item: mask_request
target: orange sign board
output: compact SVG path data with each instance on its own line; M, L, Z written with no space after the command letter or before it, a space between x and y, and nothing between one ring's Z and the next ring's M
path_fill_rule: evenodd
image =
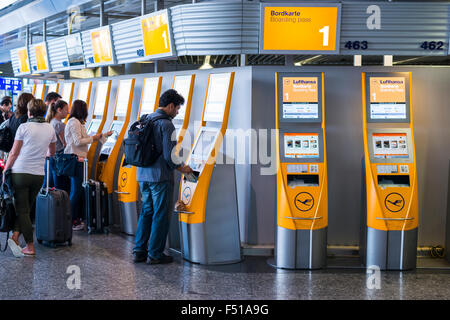
M17 54L19 59L19 63L20 73L25 73L30 72L29 62L27 49L26 48L22 48L17 50Z
M283 102L318 102L318 81L317 77L283 77Z
M338 47L338 43L340 8L337 4L333 6L308 6L288 7L266 6L264 8L262 21L263 25L262 36L263 42L261 47L261 51L316 51L335 52Z
M109 27L104 29L100 29L96 30L90 32L93 53L94 57L94 63L105 63L112 62L113 60L112 46L110 32Z
M380 103L405 103L406 99L405 84L407 80L403 77L370 77L370 102L373 103L379 102Z
M37 71L46 71L49 69L48 64L47 50L44 42L40 44L36 45L35 44L34 48L36 60Z
M170 54L171 50L169 32L168 15L167 10L162 10L164 11L158 13L141 19L141 22L145 52L145 56L149 56L165 54Z

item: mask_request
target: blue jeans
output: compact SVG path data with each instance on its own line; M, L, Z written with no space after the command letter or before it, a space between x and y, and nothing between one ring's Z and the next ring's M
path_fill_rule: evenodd
M173 181L165 181L163 182L139 182L140 189L142 196L142 207L138 222L135 240L135 246L133 250L134 253L147 253L149 257L156 259L161 259L164 250L170 222L169 217L169 213L171 208L173 193Z
M70 200L72 211L72 217L74 221L77 219L84 219L84 190L82 185L84 177L83 166L83 162L77 162L75 176L70 177Z

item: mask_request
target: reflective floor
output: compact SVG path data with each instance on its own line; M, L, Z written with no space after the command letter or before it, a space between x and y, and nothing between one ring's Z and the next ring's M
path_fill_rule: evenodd
M0 299L203 299L287 299L291 300L304 299L450 299L450 270L436 269L421 269L405 272L382 272L378 280L360 268L356 259L329 258L330 268L316 271L301 271L277 270L268 265L266 257L246 257L242 263L225 266L204 266L191 264L181 259L180 255L176 254L174 263L167 265L158 265L134 264L131 260L132 240L119 235L88 235L82 232L75 234L72 247L60 247L53 249L37 244L37 257L15 258L9 250L0 254ZM69 266L78 266L80 273L80 289L71 289L78 279ZM434 267L445 265L431 261L418 264ZM4 234L0 241L4 246ZM344 270L344 265L353 266Z

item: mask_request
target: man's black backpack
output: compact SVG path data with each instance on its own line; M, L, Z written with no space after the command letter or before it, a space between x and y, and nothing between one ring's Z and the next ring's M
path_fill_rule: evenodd
M139 167L147 167L153 164L161 154L162 150L157 150L154 134L154 122L161 119L169 119L168 115L159 115L150 120L150 115L143 115L139 120L132 124L128 132L128 137L124 141L124 146L125 162L127 165L131 165Z
M14 138L12 130L7 126L6 126L0 129L0 150L6 152L10 152L12 148L14 142Z

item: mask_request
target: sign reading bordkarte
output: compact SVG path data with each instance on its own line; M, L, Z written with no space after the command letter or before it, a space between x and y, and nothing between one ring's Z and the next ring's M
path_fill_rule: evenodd
M305 54L318 53L335 54L339 54L340 18L341 4L298 4L293 6L266 3L261 5L260 42L260 53Z

